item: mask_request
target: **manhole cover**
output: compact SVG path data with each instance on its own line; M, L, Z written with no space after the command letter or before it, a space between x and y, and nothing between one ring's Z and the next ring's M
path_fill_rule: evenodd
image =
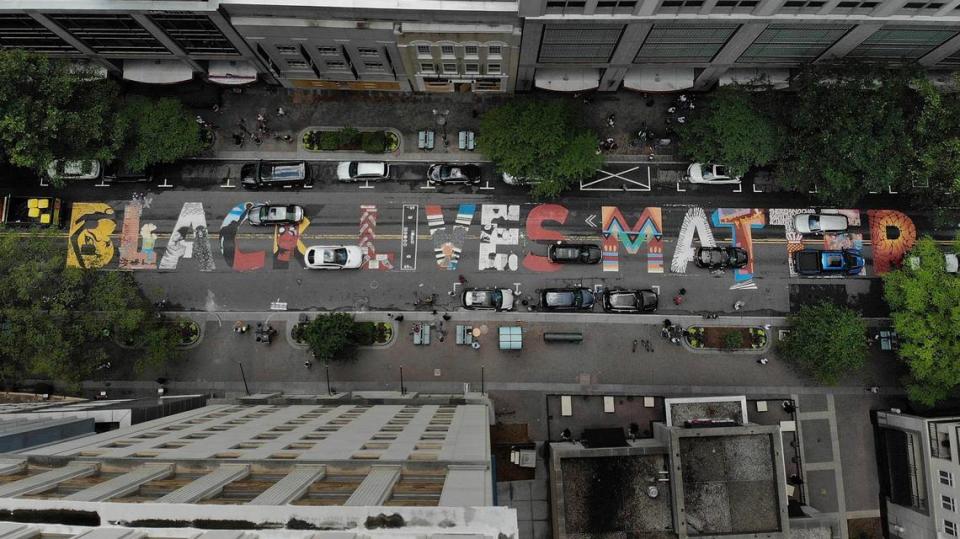
M484 324L480 326L480 328L481 334L486 335L489 331L489 329L487 325Z
M372 289L376 289L380 286L379 285L378 281L374 281L376 280L370 282L370 288Z

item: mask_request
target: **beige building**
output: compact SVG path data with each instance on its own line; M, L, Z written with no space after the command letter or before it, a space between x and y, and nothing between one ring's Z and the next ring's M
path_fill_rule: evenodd
M65 510L87 515L85 521L126 528L224 528L212 521L230 522L257 535L271 536L261 530L324 529L342 532L335 537L413 536L446 537L453 531L483 538L518 534L515 510L495 507L489 433L489 410L486 404L450 404L450 399L415 400L407 396L386 404L373 404L361 399L346 401L299 396L292 400L260 395L249 399L270 404L218 404L119 429L0 456L0 512L10 510L49 517L23 520L37 523L35 535L48 532L41 524L51 524L48 512ZM69 524L69 516L52 523ZM168 536L154 531L147 535Z

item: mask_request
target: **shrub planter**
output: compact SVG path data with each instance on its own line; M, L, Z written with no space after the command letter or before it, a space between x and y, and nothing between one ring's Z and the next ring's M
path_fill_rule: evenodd
M358 346L385 346L393 340L394 332L392 324L383 322L357 322Z
M174 329L179 337L179 342L177 346L180 348L188 348L198 343L201 336L201 328L195 321L183 318L180 318L173 321Z
M768 343L768 336L766 330L762 327L714 326L691 326L684 331L684 340L686 345L695 350L750 351L757 351L766 348Z
M305 150L316 152L353 152L362 151L373 154L393 153L399 150L400 144L400 135L396 130L390 129L364 128L359 129L348 127L341 128L331 127L313 127L304 131L301 137L301 143Z

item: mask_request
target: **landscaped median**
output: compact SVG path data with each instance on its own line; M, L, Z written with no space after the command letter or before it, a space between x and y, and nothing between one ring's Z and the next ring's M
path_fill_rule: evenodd
M768 332L764 327L756 326L688 326L684 332L684 345L694 351L758 352L766 349L769 342Z
M372 154L399 153L401 146L402 136L398 130L391 128L363 128L341 127L309 127L303 131L300 137L300 143L305 150L312 152L351 152L362 151Z

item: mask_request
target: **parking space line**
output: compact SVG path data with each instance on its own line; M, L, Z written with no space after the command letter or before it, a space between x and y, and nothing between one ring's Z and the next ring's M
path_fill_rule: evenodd
M157 187L162 188L172 188L174 187L171 183L170 185L167 178L164 178L164 180L163 184L158 185Z
M490 186L489 181L488 179L485 183L485 185L480 187L479 189L482 190L495 190L495 187Z
M685 192L688 190L684 189L681 189L680 184L682 182L678 181L676 183L676 188L677 192Z
M374 189L375 187L371 185L370 186L369 180L365 180L365 181L364 185L360 186L359 185L359 189Z
M757 184L752 184L752 188L754 193L762 193L763 191L762 189L758 189L756 185Z
M742 193L742 183L738 183L736 189L735 189L731 192L738 193Z

